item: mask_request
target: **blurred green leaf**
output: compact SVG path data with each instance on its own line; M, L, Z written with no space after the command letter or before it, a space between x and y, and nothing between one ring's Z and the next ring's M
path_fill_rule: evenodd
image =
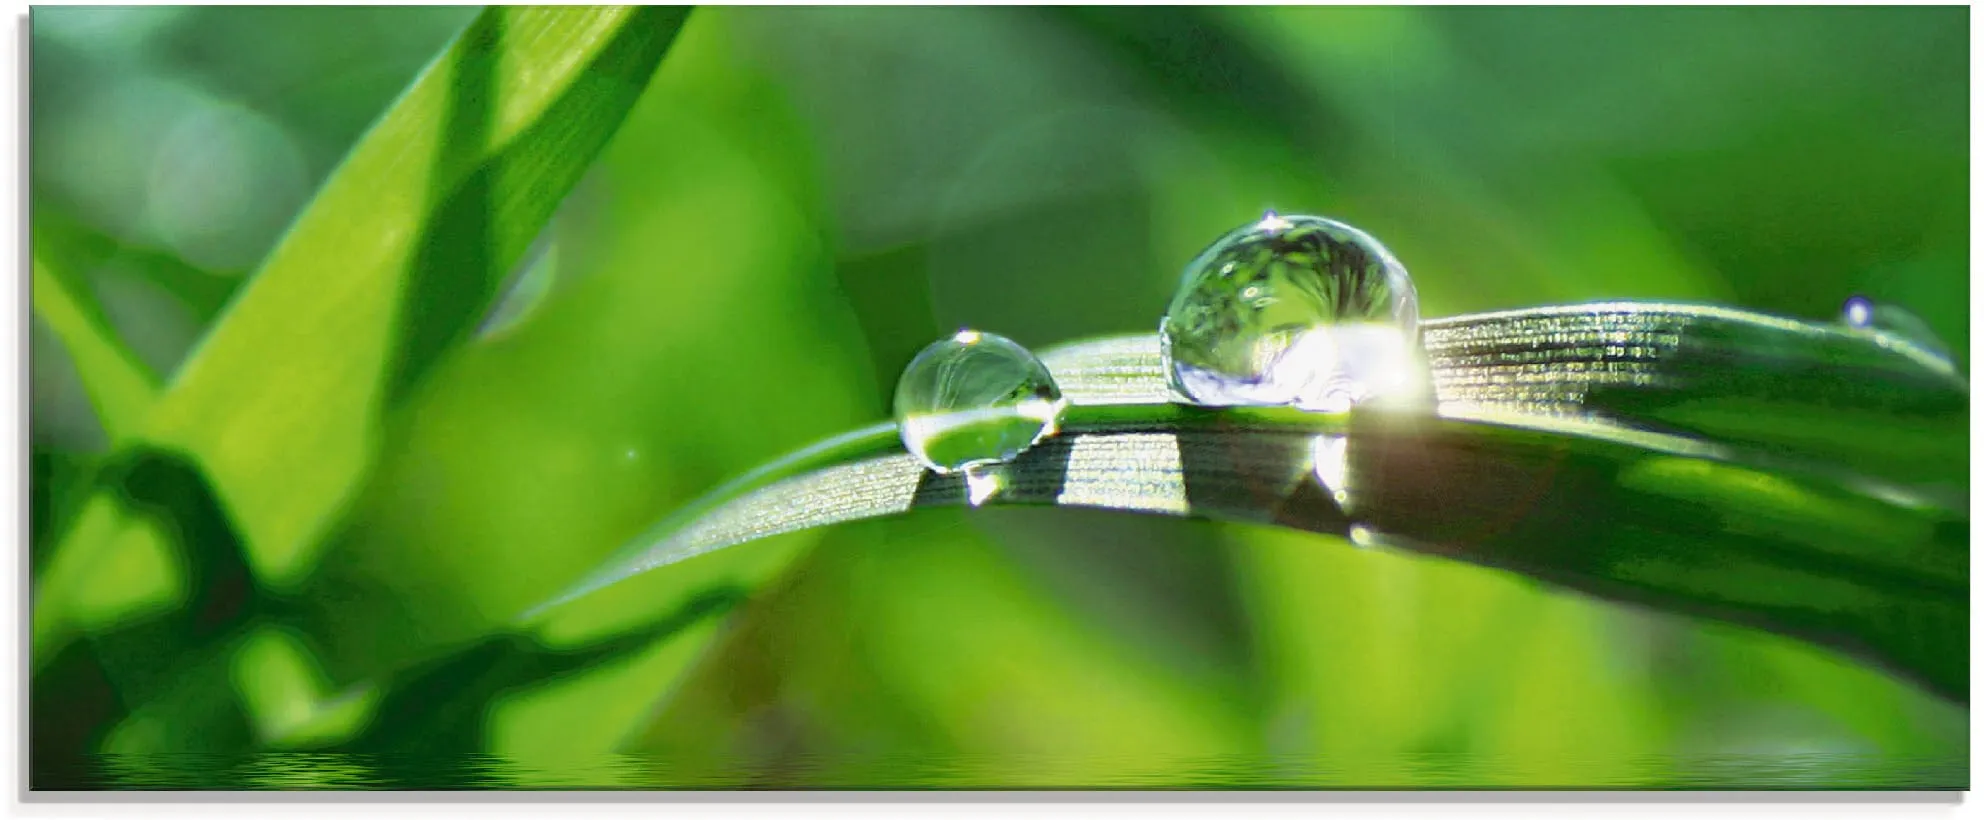
M32 228L37 255L58 270L78 272L108 265L126 265L137 270L172 294L203 326L219 315L241 283L240 271L216 272L193 266L170 253L138 246L116 238L66 212L59 204L37 202Z
M903 763L863 771L879 761L943 760L969 749L976 765L949 772L941 762L922 776L938 787L983 787L990 768L993 782L1009 788L1088 787L1136 776L1172 760L1243 754L1253 746L1246 691L1199 664L1156 657L1042 587L1010 553L969 525L974 514L951 510L835 528L779 586L760 597L735 627L680 683L647 691L662 700L632 721L618 750L644 756L650 776L687 784L713 782L790 760L819 761L782 785L793 787L895 784ZM829 623L810 614L821 610L840 613Z
M38 258L32 261L32 299L34 312L54 329L70 353L103 428L114 443L124 441L136 432L157 391L157 377L122 343L93 301L68 278L57 275Z
M360 485L373 460L383 416L431 365L473 327L500 281L638 99L688 12L683 8L502 8L485 11L358 144L144 419L143 439L193 454L234 517L260 581L279 587L293 585L310 566L311 546ZM53 559L36 605L36 655L59 649L65 602L89 577L99 551L120 538L114 525L84 521Z
M800 443L873 417L878 412L858 328L831 282L832 246L806 204L817 182L809 165L779 136L793 128L778 91L735 48L735 12L705 9L690 19L652 85L552 230L559 276L545 300L513 327L466 346L407 406L374 475L301 594L309 600L310 633L322 637L323 666L337 681L381 680L460 644L511 631L514 615L557 590L650 524L656 504L674 504ZM715 634L712 623L652 643L627 657L491 701L489 750L543 757L546 749L603 751ZM714 588L760 589L814 540L811 534L717 556L688 572L662 574L591 599L528 637L553 650L577 649L650 627ZM527 727L562 726L555 740Z

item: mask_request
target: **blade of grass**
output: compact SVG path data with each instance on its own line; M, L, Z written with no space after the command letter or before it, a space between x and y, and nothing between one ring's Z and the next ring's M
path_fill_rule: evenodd
M1142 422L1124 418L1121 406L1074 409L1063 434L996 472L1001 488L981 504L1074 506L1276 524L1501 568L1605 598L1742 623L1800 637L1898 669L1945 697L1961 698L1965 668L1950 658L1967 622L1965 530L1961 512L1920 504L1895 487L1843 481L1824 470L1754 469L1720 448L1634 431L1531 420L1488 422L1381 417L1298 418L1224 410L1179 416L1146 405ZM873 452L841 461L806 459L813 466L695 516L626 563L615 564L568 595L575 598L633 574L779 533L937 506L969 504L963 480L926 472L894 443L891 430L876 430L860 442ZM1348 437L1350 512L1316 476L1315 440L1331 434ZM559 600L530 616L548 618Z
M70 279L57 274L39 258L32 260L32 304L34 313L50 326L68 351L107 437L115 444L135 434L157 391L157 378L118 337L93 301Z
M154 445L193 454L232 514L260 582L280 588L295 584L311 565L310 547L363 482L391 407L470 329L500 281L638 99L688 13L686 8L560 7L487 9L358 143L146 415L140 435ZM66 634L62 603L88 582L102 549L123 539L110 505L93 505L101 522L80 521L59 547L37 595L34 634L36 656L54 652Z
M1760 317L1669 305L1550 310L1434 322L1434 358L1447 402L1440 418L1361 413L1336 417L1276 409L1212 410L1163 404L1161 370L1149 360L1149 338L1101 340L1052 350L1044 356L1075 400L1063 434L992 474L1000 488L983 504L1075 506L1264 523L1348 537L1369 547L1430 553L1515 573L1614 600L1761 627L1856 655L1960 701L1964 670L1949 648L1962 635L1967 564L1960 510L1901 485L1747 446L1639 429L1602 417L1606 409L1633 405L1591 400L1592 367L1623 355L1614 347L1572 344L1582 337L1608 339L1662 315L1752 328L1754 341L1779 333L1848 345L1842 362L1859 359L1897 384L1923 375L1887 357L1878 341ZM528 646L566 626L567 604L644 571L781 533L935 506L968 504L968 489L958 478L929 475L902 451L893 425L880 424L838 436L741 476L672 516L574 589L520 618L514 639ZM1640 389L1673 389L1683 375L1696 395L1713 395L1716 368L1682 356L1678 343L1642 356ZM1911 390L1868 393L1862 404L1921 408L1937 390L1964 391L1963 385L1930 375ZM1455 328L1494 339L1502 364L1455 355ZM1497 387L1494 378L1456 394L1454 374L1496 370L1528 379L1521 391ZM1319 439L1348 441L1335 474L1319 469ZM1611 315L1580 331L1576 322L1534 326L1538 314ZM546 679L533 671L509 682L524 687ZM1553 357L1555 371L1534 369L1537 355Z
M1444 415L1512 414L1566 417L1597 416L1632 425L1751 446L1769 453L1837 461L1899 482L1948 486L1968 481L1967 449L1948 445L1968 433L1968 383L1946 358L1904 340L1719 307L1678 304L1620 302L1561 306L1440 318L1423 323L1428 363ZM1155 335L1135 335L1072 344L1042 353L1069 398L1076 403L1150 403L1170 400Z
M206 270L189 264L170 252L131 244L110 235L67 212L56 202L35 202L31 231L36 258L59 272L79 271L100 265L111 264L141 271L149 279L163 287L191 311L196 322L204 326L217 316L240 283L239 271L219 272Z
M1945 697L1961 700L1967 672L1958 652L1967 622L1967 514L1955 495L1841 467L1774 439L1728 440L1647 429L1679 400L1756 399L1778 408L1807 404L1917 418L1939 428L1967 417L1967 385L1939 365L1882 340L1734 311L1669 305L1601 305L1457 318L1429 326L1428 347L1442 403L1437 417L1358 412L1346 417L1273 409L1204 409L1156 403L1163 373L1147 340L1106 340L1044 355L1074 402L1059 436L980 479L998 487L983 503L1075 506L1277 524L1497 567L1603 597L1751 625L1813 641L1895 669ZM931 506L970 504L963 479L928 473L903 451L891 424L844 435L755 471L669 518L565 594L522 616L555 623L557 606L635 574L766 536ZM1322 442L1345 441L1333 469ZM1961 483L1940 469L1917 474Z

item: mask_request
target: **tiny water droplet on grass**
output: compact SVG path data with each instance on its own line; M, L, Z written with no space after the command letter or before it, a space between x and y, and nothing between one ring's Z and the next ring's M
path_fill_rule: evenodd
M1840 319L1851 329L1906 342L1945 359L1950 357L1950 350L1924 321L1905 309L1892 304L1876 302L1864 296L1855 295L1845 301Z
M928 345L903 369L894 398L894 413L905 448L929 469L946 474L974 467L1008 462L1041 440L1055 434L1066 403L1049 370L1030 350L1002 336L967 329ZM973 488L974 505L997 490L996 483L980 483Z

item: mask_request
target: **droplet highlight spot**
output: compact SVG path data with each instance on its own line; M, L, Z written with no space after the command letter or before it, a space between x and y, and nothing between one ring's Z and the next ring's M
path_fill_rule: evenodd
M1856 329L1866 329L1871 326L1873 317L1873 303L1867 298L1860 296L1855 296L1848 299L1843 308L1843 318L1847 325Z
M946 474L1009 461L1038 442L1055 434L1066 403L1048 368L1030 351L1004 336L967 329L928 345L911 360L900 376L894 398L894 413L905 448L929 469ZM991 479L970 487L974 506L998 490L999 480Z
M1848 299L1843 306L1841 319L1849 328L1909 344L1942 358L1950 358L1949 348L1925 321L1902 307L1893 304L1877 302L1863 296L1856 295Z
M1377 240L1350 225L1321 217L1270 213L1219 238L1188 265L1160 327L1160 342L1172 390L1180 400L1209 406L1292 405L1305 409L1339 412L1365 402L1415 404L1432 396L1419 345L1417 292L1404 266Z

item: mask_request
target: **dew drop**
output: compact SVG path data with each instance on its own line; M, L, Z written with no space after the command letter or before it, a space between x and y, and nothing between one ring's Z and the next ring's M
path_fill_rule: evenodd
M1876 302L1864 296L1856 295L1847 299L1842 309L1841 319L1849 328L1908 343L1946 360L1951 352L1925 321L1899 306Z
M1843 309L1843 320L1851 327L1858 329L1866 329L1871 326L1873 314L1873 303L1867 298L1855 295L1847 300Z
M1262 219L1225 234L1190 262L1160 327L1161 345L1171 386L1178 399L1204 405L1292 405L1311 410L1340 411L1364 402L1411 403L1431 397L1430 385L1420 353L1416 291L1403 265L1373 237L1344 223L1320 217L1267 213Z
M945 474L1009 461L1039 441L1055 434L1066 402L1046 366L1026 348L1000 335L963 329L922 349L903 370L894 398L894 413L905 448L929 469ZM973 496L989 495L998 485L981 482L973 487Z

